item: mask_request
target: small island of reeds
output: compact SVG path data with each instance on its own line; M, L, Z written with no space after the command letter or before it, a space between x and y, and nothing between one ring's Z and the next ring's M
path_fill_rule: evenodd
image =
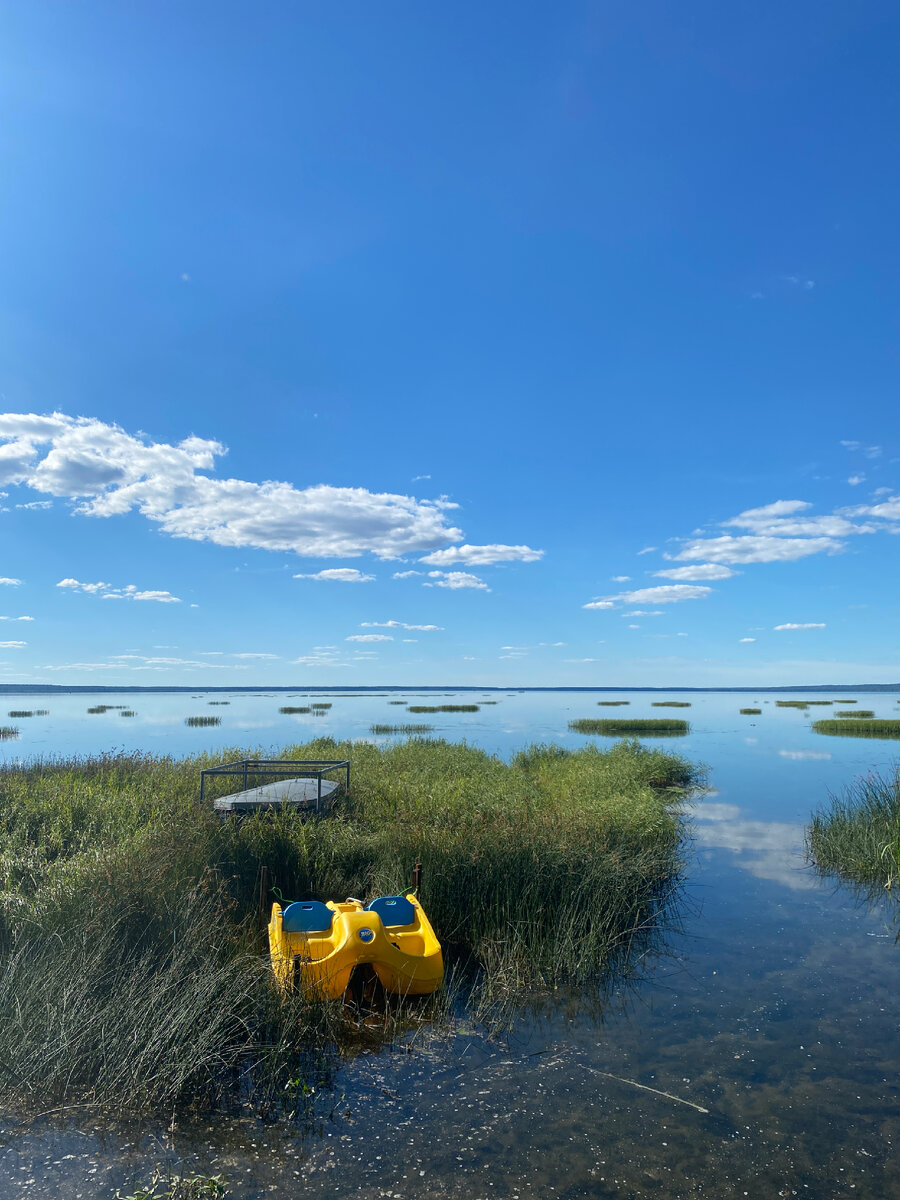
M310 706L281 706L278 711L281 715L310 714L312 710Z
M662 701L658 702L651 702L651 707L672 707L679 708L691 706L691 702L679 701Z
M209 800L199 801L199 770L241 757L238 748L179 760L143 754L47 761L0 769L0 882L5 898L0 924L0 1101L23 1108L62 1104L114 1105L117 1111L204 1109L239 1104L271 1119L327 1057L359 1046L359 1018L339 1004L297 993L285 999L273 988L261 915L275 897L328 899L393 893L411 882L415 863L425 866L420 897L445 948L446 988L434 998L379 1017L385 1035L456 1012L486 1012L508 997L534 998L570 984L595 982L646 953L651 932L665 922L683 867L681 795L697 781L697 770L679 756L626 740L605 750L533 746L508 763L468 745L418 739L384 746L321 739L282 750L281 758L352 760L352 790L328 819L279 810L220 822ZM259 893L263 866L271 890Z
M807 832L807 850L816 868L823 874L836 874L858 885L880 889L895 886L900 880L900 770L886 776L874 774L856 779L840 794L814 814Z
M762 713L762 709L757 707L747 707L739 709L739 713L743 715L759 715Z
M859 719L855 713L853 719L827 719L813 722L812 728L815 733L824 735L890 739L900 739L900 720L878 719Z
M407 710L411 713L421 714L424 713L456 713L460 712L467 713L478 712L480 707L478 704L447 704L443 705L432 706L418 705L409 705Z
M203 715L199 716L190 716L185 719L185 725L189 727L211 727L221 725L221 718L217 716L210 716Z
M855 710L836 711L833 717L843 719L870 719L875 717L875 710L865 709L853 709Z
M618 700L616 701L602 700L597 702L598 706L612 707L619 706L625 706L630 705L631 702L627 700Z
M803 710L809 707L811 702L807 701L791 700L776 700L776 707L787 708L793 708Z
M688 722L676 719L639 719L601 719L588 718L569 721L569 729L580 734L598 734L608 736L686 735L690 728Z

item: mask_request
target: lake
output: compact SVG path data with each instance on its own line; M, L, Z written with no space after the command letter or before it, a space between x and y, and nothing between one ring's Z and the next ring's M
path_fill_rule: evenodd
M900 1136L900 1042L897 1025L900 972L896 906L890 896L871 905L811 872L803 857L803 829L812 809L860 773L888 770L900 755L898 742L815 735L809 722L843 707L777 708L776 699L836 699L834 694L493 692L478 713L406 715L399 698L414 704L483 703L479 692L445 693L394 692L360 696L319 693L54 695L4 697L0 723L18 727L19 738L0 743L4 760L137 749L180 756L208 748L276 749L320 735L367 739L372 723L429 722L439 737L467 740L505 757L531 742L612 744L568 732L568 721L581 717L684 717L692 724L689 736L652 741L708 765L710 790L692 805L687 875L679 920L632 980L618 982L605 996L560 997L497 1041L461 1024L450 1036L422 1031L409 1043L322 1066L321 1086L309 1095L303 1124L265 1123L237 1112L199 1120L116 1122L68 1111L1 1123L0 1196L107 1198L149 1179L154 1165L226 1176L236 1197L475 1197L898 1196L900 1171L894 1148ZM897 715L896 694L837 693L884 717ZM279 706L330 702L324 714L279 715ZM219 716L215 728L189 728L185 718ZM652 701L690 700L690 709L653 708ZM11 719L5 712L37 709L48 715ZM630 700L627 708L598 708L596 700ZM126 705L122 708L88 715L97 705ZM760 707L760 716L739 715L741 707Z

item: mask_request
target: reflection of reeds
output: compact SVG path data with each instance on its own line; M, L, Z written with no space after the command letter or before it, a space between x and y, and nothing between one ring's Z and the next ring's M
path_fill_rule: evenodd
M236 750L177 761L145 755L50 761L0 772L5 799L0 881L5 897L0 929L0 1098L60 1103L82 1100L128 1108L205 1104L236 1097L273 1104L320 1066L335 1044L359 1042L359 1027L339 1005L319 1003L301 993L283 999L275 994L257 921L261 867L280 896L325 898L393 893L411 880L415 863L423 863L422 902L445 947L447 988L419 1008L399 1002L385 1009L384 1037L412 1018L440 1020L455 1006L488 1015L526 990L547 993L563 982L595 979L657 925L681 869L679 796L696 778L692 767L677 756L625 741L607 751L534 747L509 764L471 747L417 739L380 747L323 738L282 752L298 759L352 758L353 787L337 819L310 820L286 810L222 822L198 797L198 769L235 758Z
M874 720L856 719L830 719L813 722L812 727L813 731L819 734L835 736L846 736L892 739L900 738L900 720L878 719Z
M433 731L434 727L428 724L374 724L369 727L372 734L425 734Z
M686 721L674 719L626 719L578 719L569 722L569 729L575 732L585 734L599 734L608 736L647 735L683 735L689 732L689 725Z
M190 716L185 719L185 725L191 727L209 727L221 725L221 718L216 716L204 716Z
M284 715L305 714L309 714L311 711L311 707L305 706L283 706L279 708L279 713Z

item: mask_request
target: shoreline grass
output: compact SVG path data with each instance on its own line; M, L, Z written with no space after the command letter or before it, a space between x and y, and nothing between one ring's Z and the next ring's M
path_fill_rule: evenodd
M815 721L812 725L813 731L818 734L832 736L846 736L891 739L900 739L900 720L878 719L858 719L855 714L853 719L831 719Z
M461 1008L466 1011L601 978L618 964L623 967L665 915L682 870L681 794L698 781L698 771L679 756L626 740L605 750L533 746L509 763L466 745L421 738L384 746L320 739L282 752L293 758L351 758L353 791L330 819L306 819L286 809L221 823L209 803L199 804L199 770L247 755L237 747L177 760L143 754L50 760L0 770L0 1100L21 1106L81 1102L127 1110L228 1105L237 1096L275 1105L310 1057L317 1060L360 1042L360 1026L339 1006L298 994L285 999L274 991L259 917L261 869L284 897L331 899L393 893L410 883L415 862L424 864L421 899L444 946L448 986L425 1005L394 1005L385 1012L384 1033Z
M836 874L859 886L876 889L891 888L900 881L900 771L895 771L893 777L874 774L856 779L837 796L814 813L806 834L807 854L820 874Z
M690 727L687 721L675 719L639 719L604 719L586 718L569 721L569 729L580 734L598 734L607 736L650 735L673 735L678 736L688 734Z

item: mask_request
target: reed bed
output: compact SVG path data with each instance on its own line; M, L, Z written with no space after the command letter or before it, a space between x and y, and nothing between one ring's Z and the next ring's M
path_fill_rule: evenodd
M407 710L411 713L467 713L478 712L481 706L477 704L446 704L434 706L409 705Z
M211 706L227 706L231 704L231 701L227 700L211 700L207 702Z
M791 708L803 710L807 709L810 705L810 701L785 700L787 701L777 700L776 703L776 707L787 708Z
M422 723L420 724L411 723L403 724L381 724L377 723L370 726L370 732L373 734L396 734L419 735L429 733L434 730L434 726Z
M599 719L588 718L569 721L569 729L580 734L598 734L606 736L651 735L686 735L690 729L688 722L675 719Z
M815 733L832 736L843 736L894 739L900 738L900 720L878 719L873 720L857 719L828 719L813 722L812 728Z
M8 717L12 719L32 718L35 714L33 710L12 710L8 712Z
M407 702L403 700L389 700L389 705L393 705L395 706L399 705L401 706L405 706Z
M651 707L671 707L675 708L692 707L691 702L675 701L664 701L660 702L651 702Z
M307 714L311 713L312 710L310 706L283 706L278 709L280 714L284 715Z
M124 718L133 718L136 716L136 712L134 710L122 709L119 715Z
M332 702L321 702L317 703L312 703L310 706L313 711L317 712L330 710L332 707Z
M247 756L238 748L178 760L142 755L50 760L0 772L0 1100L24 1105L81 1102L135 1109L230 1103L238 1096L277 1107L290 1083L362 1034L342 1006L299 994L284 999L273 990L259 917L261 867L285 898L335 898L392 893L409 884L416 861L425 866L421 899L445 947L448 986L424 1005L393 1006L384 1020L387 1033L414 1020L442 1020L453 1007L481 1013L505 997L547 993L564 984L598 979L646 947L641 940L663 920L682 868L680 796L698 777L683 758L629 741L604 750L533 747L508 764L468 745L417 739L383 747L322 739L283 750L283 757L353 759L353 791L331 818L307 819L286 809L223 822L197 796L200 769Z
M185 725L191 727L211 727L221 725L221 718L217 716L210 716L203 715L199 716L190 716L185 719Z
M100 714L104 714L112 709L114 706L101 704L90 707L86 710L88 714L95 715Z
M598 706L613 707L630 705L631 702L627 700L620 700L616 701L597 701Z
M863 709L854 709L856 710L836 711L833 717L843 719L870 719L875 717L875 710Z
M840 795L831 797L830 802L814 813L807 831L807 851L816 868L823 874L837 874L856 884L877 889L894 886L900 878L900 771L888 776L873 774L855 779Z
M739 711L740 714L745 715L760 715L762 712L762 708L748 707L746 708L741 708Z
M0 727L0 740L12 740L17 739L20 735L19 728L5 725Z

